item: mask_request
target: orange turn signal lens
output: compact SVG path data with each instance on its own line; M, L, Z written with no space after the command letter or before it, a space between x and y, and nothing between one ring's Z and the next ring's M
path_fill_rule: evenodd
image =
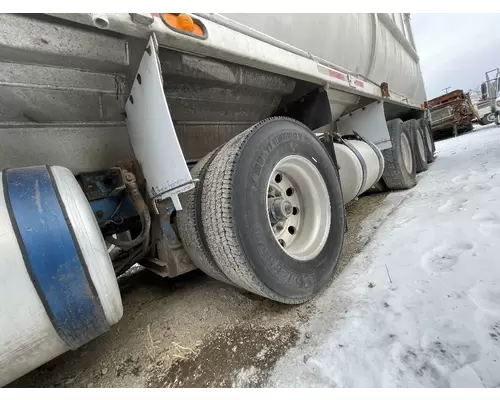
M161 18L165 24L174 29L186 32L188 32L193 35L201 37L205 37L206 35L202 26L196 23L189 14L182 13L178 14L168 13L162 13Z

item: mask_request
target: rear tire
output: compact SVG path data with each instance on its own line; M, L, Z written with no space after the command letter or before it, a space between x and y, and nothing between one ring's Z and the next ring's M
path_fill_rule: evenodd
M177 213L177 224L181 240L187 253L196 267L214 279L233 285L233 284L220 269L215 262L208 249L205 238L201 218L201 200L203 183L207 168L220 149L219 148L204 156L191 170L191 175L193 179L198 179L193 190L183 193L179 196L183 209Z
M411 144L411 136L409 130L400 118L387 122L388 129L391 137L392 147L382 151L385 161L385 167L383 175L384 181L388 188L393 190L413 188L416 184L416 176L415 159Z
M343 245L345 221L341 188L336 168L326 149L307 127L292 119L281 117L265 119L231 140L222 148L208 168L204 183L202 201L202 219L209 249L217 264L228 278L243 289L279 302L298 304L308 301L329 284L338 271L338 262ZM286 247L280 242L277 224L273 226L270 214L274 203L283 199L291 202L294 210L288 216L300 217L296 225L280 230L284 234L288 232ZM285 182L285 193L279 191L280 183Z
M404 125L407 125L411 135L412 139L412 145L415 157L416 169L416 174L427 170L428 169L426 149L425 139L421 128L417 120L413 119L412 120L406 121Z
M482 125L487 125L494 122L495 120L495 115L493 113L489 113L484 116L483 117L481 121Z
M418 120L420 126L422 130L425 141L425 146L426 152L427 162L430 163L434 162L435 158L435 153L434 140L428 124L424 117Z

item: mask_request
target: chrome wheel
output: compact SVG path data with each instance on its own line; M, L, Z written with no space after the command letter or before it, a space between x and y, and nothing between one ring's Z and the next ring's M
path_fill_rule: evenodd
M330 228L331 218L331 206L327 187L319 171L313 163L303 156L292 155L284 158L278 163L271 174L268 184L267 199L268 220L276 240L287 254L295 259L303 261L314 259L325 246Z
M403 132L401 135L401 146L403 161L405 167L408 173L410 173L413 169L413 160L410 143L406 133Z

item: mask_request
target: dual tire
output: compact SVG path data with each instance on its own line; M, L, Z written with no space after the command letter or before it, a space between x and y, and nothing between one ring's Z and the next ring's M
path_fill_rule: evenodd
M178 230L186 251L196 266L215 279L282 303L298 304L308 301L328 286L338 273L338 264L343 244L345 228L345 212L338 172L328 151L307 127L292 119L277 116L259 122L200 160L190 173L196 182L195 189L181 195L182 210L177 213ZM393 143L391 149L384 150L385 166L383 180L389 189L408 189L416 185L416 173L426 169L429 157L433 159L433 146L425 132L425 122L412 120L406 123L398 119L387 123Z
M423 129L417 120L413 119L405 122L408 127L410 134L412 142L412 147L415 154L416 174L428 170L428 163L427 156L428 148L426 148L426 140Z
M387 126L391 137L392 147L383 151L385 162L385 169L382 177L385 184L389 189L396 190L409 189L415 186L417 181L416 174L428 170L428 164L435 160L435 151L434 142L427 121L424 119L416 120L414 119L404 122L400 119L395 119L388 122Z
M338 172L327 150L308 128L296 121L288 118L280 117L263 120L232 139L219 149L204 158L191 172L198 180L195 189L183 195L181 199L184 209L178 213L179 232L187 252L196 266L214 278L278 302L298 304L309 300L328 285L336 275L344 238L345 214Z
M420 118L418 122L423 133L425 144L425 148L427 160L429 164L435 161L435 144L433 136L429 122L424 118Z
M409 189L416 185L416 168L415 153L412 147L412 134L407 124L403 123L402 119L395 119L388 122L387 125L390 135L392 143L392 147L382 151L385 161L385 168L382 177L387 187L393 190Z

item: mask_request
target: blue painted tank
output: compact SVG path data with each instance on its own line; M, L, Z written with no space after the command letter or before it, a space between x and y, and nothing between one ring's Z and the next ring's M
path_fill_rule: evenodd
M5 385L26 373L68 350L77 348L103 333L119 321L123 313L121 298L110 258L103 238L86 198L72 173L66 168L41 166L37 167L10 169L2 171L2 185L0 189L0 387Z

